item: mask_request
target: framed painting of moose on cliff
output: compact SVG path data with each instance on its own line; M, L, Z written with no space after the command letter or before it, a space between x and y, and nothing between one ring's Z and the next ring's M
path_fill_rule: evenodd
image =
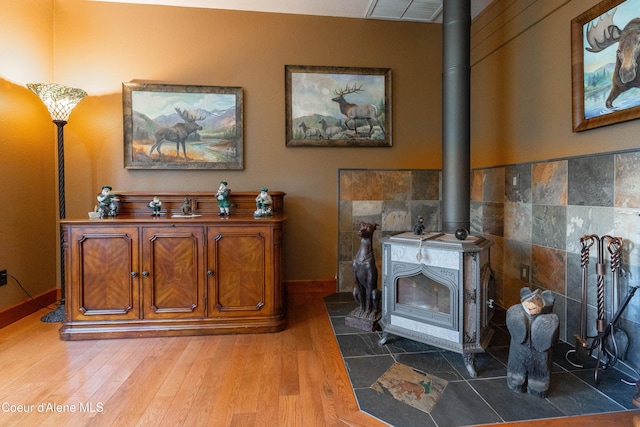
M640 118L640 71L637 64L640 47L640 0L604 0L572 20L571 26L572 86L573 116L573 131L577 132L634 119Z
M124 166L129 169L243 169L243 98L242 87L194 86L155 84L129 82L123 84L124 142Z
M390 68L361 68L318 66L303 66L285 65L285 74L286 145L291 147L300 146L327 147L351 146L362 147L388 147L392 145L391 72Z

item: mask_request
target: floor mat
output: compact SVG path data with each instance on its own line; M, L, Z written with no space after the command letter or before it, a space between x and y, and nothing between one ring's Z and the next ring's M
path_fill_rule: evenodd
M420 372L414 369L409 366L398 363L394 363L389 369L372 384L371 388L379 392L388 392L396 399L424 412L429 413L443 392L448 382L438 377Z

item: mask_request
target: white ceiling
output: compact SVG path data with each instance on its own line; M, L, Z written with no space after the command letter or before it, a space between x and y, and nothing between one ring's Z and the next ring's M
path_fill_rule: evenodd
M190 7L235 10L278 13L327 16L370 19L381 19L420 22L442 22L442 0L92 0L97 1ZM493 0L471 0L471 14L472 18L484 9Z

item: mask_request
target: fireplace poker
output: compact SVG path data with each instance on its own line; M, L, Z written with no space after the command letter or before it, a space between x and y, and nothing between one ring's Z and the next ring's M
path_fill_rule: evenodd
M620 311L620 280L621 265L622 239L618 238L612 238L608 243L607 247L611 255L612 291L612 299L611 312L613 316ZM625 331L620 327L617 319L611 319L610 326L611 332L607 338L605 349L608 359L607 366L611 366L617 362L618 358L624 358L629 344L629 339Z
M599 383L599 368L604 349L604 334L606 329L605 308L605 290L604 283L605 275L604 248L604 241L607 236L599 237L595 235L598 245L598 249L596 269L597 279L597 314L596 327L597 335L594 339L590 350L592 351L597 347L596 365L594 375L595 383Z
M631 286L628 291L626 296L622 303L613 316L611 320L607 325L605 329L602 334L602 342L608 338L615 332L616 328L616 324L627 306L631 299L634 295L638 288L637 286ZM618 356L616 356L613 363L611 363L611 359L603 365L603 370L613 365L618 358ZM597 385L599 379L598 376L598 365L600 364L598 359L598 364L596 367L595 377Z
M581 249L582 287L580 314L580 333L574 335L575 339L575 349L568 351L565 357L568 362L572 365L580 368L584 367L584 362L589 356L589 345L586 332L587 314L588 273L588 266L591 246L595 243L594 235L586 235L580 238ZM575 353L578 359L581 363L579 364L572 362L569 358L569 353Z

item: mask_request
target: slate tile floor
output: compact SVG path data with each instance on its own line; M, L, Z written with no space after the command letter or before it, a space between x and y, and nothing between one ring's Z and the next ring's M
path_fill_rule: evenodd
M552 376L549 397L543 399L511 391L506 384L506 368L509 346L509 335L504 322L504 310L496 311L492 323L495 333L486 353L477 354L475 361L477 377L471 378L465 367L460 354L395 336L384 346L378 346L381 332L365 332L345 325L345 317L355 306L351 293L336 293L325 298L325 303L359 407L364 412L393 426L402 427L424 426L450 427L509 422L621 411L637 409L631 402L635 388L622 382L634 379L635 374L612 368L602 371L599 385L595 386L593 366L579 369L566 362L565 356L571 345L560 341L554 348ZM369 387L396 362L407 365L421 372L447 380L448 384L429 414L395 399L388 393L380 393Z

